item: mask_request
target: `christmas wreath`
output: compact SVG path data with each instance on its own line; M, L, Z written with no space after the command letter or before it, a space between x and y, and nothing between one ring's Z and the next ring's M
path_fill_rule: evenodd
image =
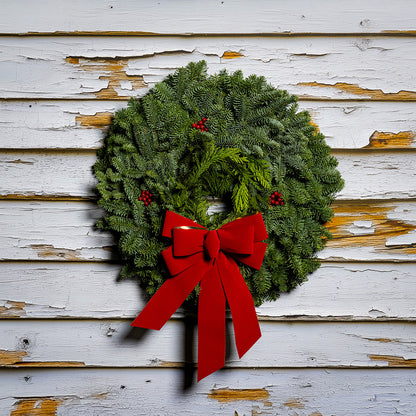
M308 112L298 112L297 97L269 85L263 77L254 75L244 78L241 71L229 74L224 70L214 75L207 75L206 63L202 61L181 68L156 85L142 99L131 99L127 107L116 113L104 145L99 151L95 169L100 197L98 203L107 212L97 226L115 232L125 261L121 277L137 277L148 294L153 296L171 275L160 253L171 243L163 229L166 213L174 213L196 222L195 226L213 230L239 218L261 213L268 235L267 246L261 268L257 270L244 263L237 264L256 306L267 300L275 300L280 292L286 292L306 280L307 275L320 267L316 255L331 235L324 225L334 214L330 207L335 195L343 186L336 159L332 156L323 136L311 122ZM197 303L199 290L198 284L186 300L188 307ZM219 200L225 209L212 213L208 207Z

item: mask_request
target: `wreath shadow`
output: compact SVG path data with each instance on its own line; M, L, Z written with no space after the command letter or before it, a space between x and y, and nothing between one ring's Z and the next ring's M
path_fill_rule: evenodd
M181 355L182 359L181 362L182 378L181 389L184 393L190 390L196 384L197 360L195 353L197 345L197 315L192 311L183 309L181 312L184 314L181 320L183 327L182 350ZM130 327L121 338L123 342L131 342L139 344L144 341L147 337L151 336L151 330L144 328L134 327ZM232 322L227 318L226 325L226 331L225 335L226 343L226 348L225 361L227 362L231 355L231 350L232 346L231 337L232 330L231 329Z

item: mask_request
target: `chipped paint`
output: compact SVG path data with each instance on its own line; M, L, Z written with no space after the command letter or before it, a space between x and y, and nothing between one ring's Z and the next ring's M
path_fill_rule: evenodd
M221 58L228 59L232 59L241 57L245 56L243 54L239 52L231 51L227 50L229 51L225 51L221 57Z
M416 224L408 223L402 220L390 219L389 214L397 207L393 205L384 206L375 202L370 205L359 202L360 203L337 203L333 204L334 216L331 221L325 225L333 235L333 239L327 242L328 247L371 246L376 250L394 250L409 254L416 254L416 248L414 244L402 245L387 245L387 241L391 238L408 234L416 229Z
M31 244L29 247L37 252L38 258L58 258L71 261L76 261L80 260L81 254L79 250L73 249L61 248L57 248L52 245L48 244Z
M86 128L94 128L103 130L107 130L112 121L114 114L110 112L98 112L93 115L85 115L81 114L77 115L75 120L79 126Z
M22 399L14 403L15 409L11 411L10 416L52 416L56 415L57 409L59 405L64 401L64 400L47 397L40 397L38 398Z
M21 363L22 359L27 355L27 351L16 351L0 350L0 366L12 366Z
M11 367L25 367L48 368L73 368L86 367L86 366L85 362L71 361L44 361L40 362L36 361L32 361L28 362L25 362L17 363Z
M16 193L18 194L10 194L0 195L0 200L23 200L38 201L36 200L45 201L94 201L97 199L93 197L84 197L65 195L52 195L22 194Z
M382 132L376 131L369 137L369 143L362 148L372 148L393 149L397 148L404 149L412 147L414 140L416 136L415 132L411 131L402 131L397 133L387 132Z
M219 402L247 401L264 401L269 398L270 394L265 388L255 389L232 389L224 388L222 389L212 389L208 395L208 398L217 400Z
M366 337L362 338L371 341L373 341L383 343L400 342L400 340L398 339L380 338L364 338Z
M3 318L17 318L25 316L26 314L25 308L26 304L25 302L9 301L8 301L3 305L5 306L0 306L0 317Z
M322 414L320 412L316 411L312 413L308 416L322 416Z
M416 368L416 359L405 359L404 357L385 355L368 355L369 358L373 361L383 362L387 362L388 363L388 367L396 367L403 368L401 367L412 368Z
M100 58L70 57L66 57L66 62L76 66L85 71L92 72L96 72L99 74L98 79L103 80L108 82L106 87L94 92L95 96L99 99L127 99L131 97L120 94L118 90L126 88L121 84L127 84L129 89L133 91L146 87L147 85L144 81L142 75L131 75L127 74L128 64L130 58Z
M26 161L19 159L15 159L17 160L5 161L1 162L3 163L20 164L34 165L34 162L30 161Z
M288 399L284 404L284 406L292 408L300 409L304 409L305 408L305 404L298 398Z
M373 100L384 101L416 101L416 91L410 91L402 90L396 93L386 93L379 89L369 89L363 88L356 84L352 84L339 82L334 84L328 84L315 82L301 82L296 85L301 86L324 88L330 88L334 89L351 94L359 96L364 96L364 98L369 98Z

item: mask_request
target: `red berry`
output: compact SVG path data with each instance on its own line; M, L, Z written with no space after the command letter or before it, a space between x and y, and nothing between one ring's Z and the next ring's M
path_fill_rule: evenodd
M199 122L200 125L203 125L204 122L201 120Z
M141 196L137 199L140 201L142 201L143 198Z
M201 129L201 126L199 125L196 126L197 129Z
M284 201L280 201L280 205L284 205Z
M147 202L146 200L144 203L145 206L148 206L149 204L148 200Z
M205 117L201 120L204 122L208 121L207 120L207 118Z
M269 197L273 200L274 200L276 196L273 194Z
M149 191L149 197L152 197L153 196Z
M276 191L275 190L274 195L278 196L280 194Z

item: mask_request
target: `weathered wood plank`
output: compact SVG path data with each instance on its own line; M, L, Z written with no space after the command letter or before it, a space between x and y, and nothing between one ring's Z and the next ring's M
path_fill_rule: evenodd
M0 194L3 198L21 195L32 196L79 197L88 198L95 197L95 190L96 182L92 169L96 159L94 150L86 152L80 151L64 152L54 151L5 151L0 154L0 176L3 180L0 184ZM359 152L338 152L334 153L339 162L338 168L345 181L345 188L336 196L340 200L363 199L381 199L414 198L416 194L416 183L414 179L416 174L416 157L413 151L405 152L392 152L363 150Z
M61 201L11 201L3 200L0 204L0 226L3 231L0 241L0 260L95 261L109 260L117 257L112 236L108 233L102 232L94 227L96 220L104 214L93 202ZM327 225L335 237L319 255L322 260L398 261L415 261L416 201L373 202L356 202L339 203L334 204L335 214L332 222Z
M349 416L390 416L394 414L411 415L414 409L414 385L416 381L414 372L396 369L362 370L309 369L299 370L251 370L243 369L223 370L184 390L184 375L182 369L141 369L127 369L69 369L64 371L27 369L23 372L3 369L0 408L3 415L22 416L39 409L54 406L62 416L84 416L89 414L135 416L140 415L205 416L278 414L284 416L319 416L326 415ZM53 411L44 415L55 415Z
M117 281L121 265L115 264L83 263L20 263L0 263L0 319L53 318L122 318L133 319L144 306L145 301L136 281L129 280ZM308 281L288 294L284 294L275 302L269 302L256 309L260 320L405 320L411 321L415 320L416 306L410 294L416 292L416 282L414 276L415 266L411 264L400 264L324 263L321 268L310 276Z
M114 101L83 101L0 101L0 148L13 149L32 149L37 148L60 149L96 149L100 147L116 110L126 107L128 102L122 100ZM327 143L333 148L340 149L374 148L381 149L403 149L416 148L416 104L407 102L326 102L305 100L299 103L300 109L310 111L313 121L326 136Z
M414 372L399 369L357 370L314 369L294 370L255 370L241 369L225 370L218 372L184 391L184 372L179 369L117 369L69 369L64 371L27 369L23 371L2 370L2 387L0 395L0 411L4 414L19 416L50 406L58 409L58 414L63 416L108 415L120 414L124 416L151 415L174 415L205 416L278 414L284 416L318 416L326 415L349 416L389 416L393 414L412 415L414 408L414 385L416 381ZM55 415L53 411L44 415Z
M415 64L416 44L411 37L336 37L332 38L308 36L283 38L263 37L218 37L180 38L164 37L150 38L128 37L110 37L96 38L92 45L89 38L59 37L1 37L2 59L0 63L0 98L78 98L125 99L131 96L141 96L151 87L179 66L202 59L207 61L210 74L225 68L231 71L242 69L246 76L253 73L265 76L269 83L304 98L323 99L345 99L395 101L416 101L416 90L413 79Z
M306 0L282 0L277 4L272 0L262 0L260 4L233 0L219 2L198 0L189 5L188 1L159 1L149 0L137 2L131 1L120 1L109 4L96 0L85 3L79 0L68 3L64 1L45 0L34 4L30 2L5 3L3 12L8 18L3 20L0 25L0 33L57 33L67 32L76 34L83 33L96 35L102 33L124 35L128 33L137 35L168 34L179 34L183 35L200 34L268 33L273 34L314 33L394 33L398 32L413 33L415 28L414 18L416 11L413 1L399 0L393 4L391 2L371 0L364 3L358 0L338 1L335 8L329 0L322 0L311 3Z
M185 350L188 354L190 345L193 349L196 358L196 337L187 341L184 349L185 326L183 322L171 320L159 331L155 331L131 328L129 320L94 321L86 320L5 320L0 323L2 335L0 342L0 367L166 367L179 367L183 365ZM243 358L239 360L235 347L231 321L228 321L230 344L229 358L225 361L227 367L276 367L280 368L329 367L393 367L416 368L416 324L410 323L293 322L260 322L262 337L246 354Z

